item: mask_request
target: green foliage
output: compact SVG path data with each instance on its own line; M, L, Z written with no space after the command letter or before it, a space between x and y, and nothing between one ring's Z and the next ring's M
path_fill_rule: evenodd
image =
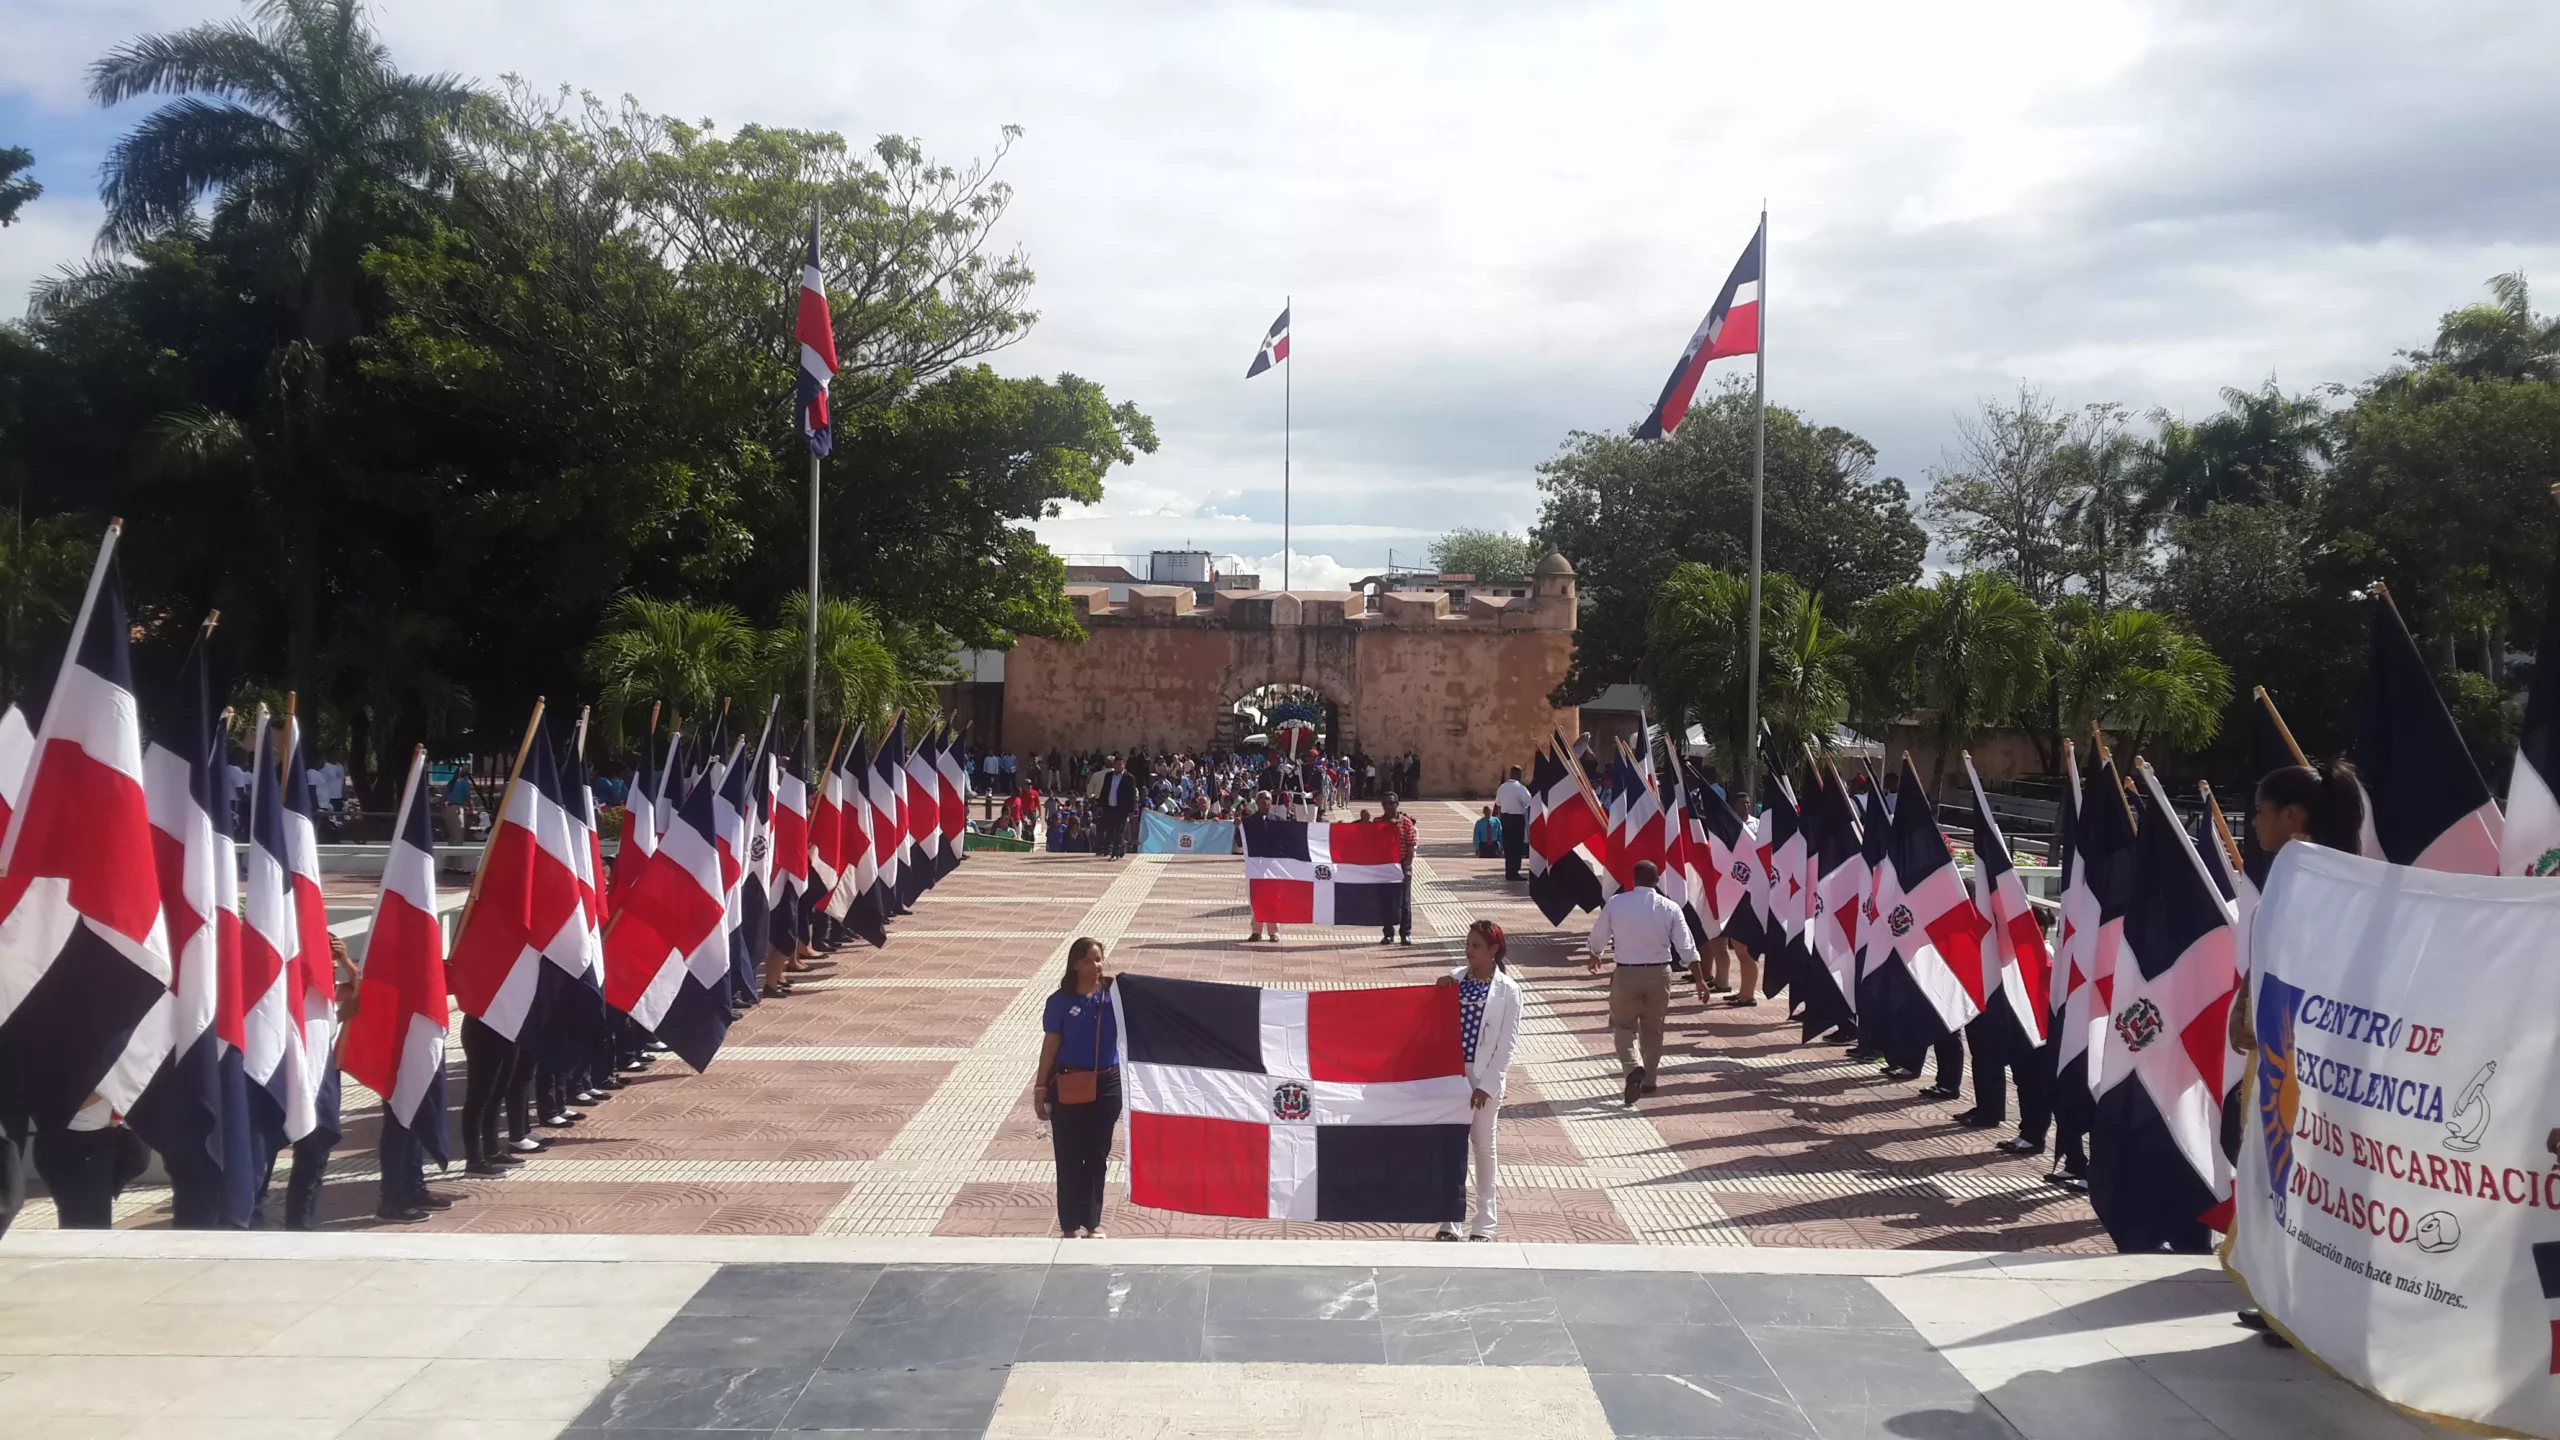
M1446 532L1432 542L1429 553L1434 568L1442 574L1469 574L1482 583L1525 583L1536 561L1527 537L1496 530L1463 527Z
M1696 723L1726 764L1748 751L1747 687L1749 592L1748 577L1685 561L1675 566L1656 592L1649 618L1643 679L1661 713L1658 718L1677 735ZM1850 652L1845 632L1824 622L1820 599L1784 575L1763 575L1760 712L1778 754L1793 755L1804 745L1827 746L1848 711Z
M1577 431L1539 473L1543 502L1533 548L1561 551L1577 568L1583 605L1572 671L1554 698L1576 704L1611 683L1635 679L1641 673L1655 594L1678 564L1688 562L1745 573L1750 559L1752 403L1749 391L1729 386L1691 411L1674 437L1659 442ZM1772 406L1766 416L1764 569L1792 580L1842 613L1875 593L1918 576L1926 545L1901 480L1875 475L1873 446L1846 430L1811 425L1793 412Z
M2224 412L2191 425L2160 411L2152 412L2160 433L2144 452L2144 510L2195 518L2215 504L2303 504L2314 500L2325 467L2336 453L2327 411L2314 397L2283 395L2272 378L2258 390L2223 389Z
M41 196L43 185L24 173L33 166L33 154L23 146L0 147L0 228L13 223L24 206Z
M2045 616L2033 600L2005 577L1985 570L1942 576L1933 586L1900 586L1873 599L1856 619L1862 676L1861 715L1870 725L1907 709L1925 710L1939 750L1930 789L1941 790L1948 764L1981 728L2007 722L2044 680L2048 634Z
M2214 739L2233 696L2230 668L2196 638L2178 629L2167 616L2144 610L2097 611L2084 597L2072 596L2057 604L2051 616L2053 635L2051 662L2061 701L2062 729L2075 740L2100 725L2125 737L2123 749L2134 753L2155 736L2180 750L2198 750Z
M681 729L713 713L721 697L732 694L759 650L759 639L740 613L727 605L696 606L624 594L608 610L603 629L585 650L586 676L597 685L614 724L608 733L618 733L633 712L655 702L667 707L660 724Z

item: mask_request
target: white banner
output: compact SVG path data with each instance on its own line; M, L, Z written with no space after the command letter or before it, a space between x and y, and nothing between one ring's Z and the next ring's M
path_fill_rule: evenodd
M2432 1415L2547 1437L2560 1435L2560 1079L2560 882L2433 873L2295 843L2281 851L2255 919L2253 1024L2258 1044L2244 1120L2231 1265L2269 1317L2336 1373L2393 1403Z

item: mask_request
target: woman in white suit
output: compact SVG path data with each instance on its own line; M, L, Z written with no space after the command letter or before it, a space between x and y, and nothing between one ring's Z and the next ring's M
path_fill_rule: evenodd
M1497 1224L1497 1127L1507 1072L1517 1038L1523 1006L1522 991L1504 967L1508 948L1502 928L1490 921L1477 920L1466 934L1466 962L1442 982L1458 988L1466 1072L1472 1090L1471 1150L1476 1194L1472 1225L1463 1238L1490 1242ZM1445 1222L1435 1238L1446 1242L1462 1239L1457 1224Z

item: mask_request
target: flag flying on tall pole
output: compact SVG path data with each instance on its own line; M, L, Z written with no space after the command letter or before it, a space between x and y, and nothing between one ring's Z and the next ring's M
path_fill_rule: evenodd
M2556 558L2547 583L2545 620L2508 790L2500 852L2500 872L2511 875L2560 876L2560 558Z
M1764 217L1762 224L1745 247L1708 312L1689 339L1655 403L1636 430L1637 439L1660 439L1673 435L1686 415L1709 363L1717 359L1758 353Z
M800 749L804 754L813 744L819 696L817 678L820 619L820 569L821 459L832 452L832 431L828 387L839 364L821 264L819 216L813 212L795 318L795 336L800 348L796 398L799 420L809 451L808 528L803 740Z
M1287 361L1291 352L1290 322L1293 298L1284 298L1284 308L1270 326L1247 373L1248 380ZM1290 434L1294 366L1284 373L1284 518L1283 591L1289 591L1291 562L1290 463Z
M403 1126L440 1162L447 1158L444 1124L448 986L437 891L424 745L418 746L405 781L362 964L356 1012L347 1025L340 1052L343 1071L383 1097L386 1122Z
M2449 712L2389 592L2377 584L2372 619L2371 650L2356 768L2367 797L2363 848L2367 857L2449 873L2499 874L2503 816Z
M111 523L101 546L0 850L0 1105L44 1128L65 1126L95 1092L117 1110L129 1108L156 1070L166 1046L172 970L156 872L117 547L120 525Z

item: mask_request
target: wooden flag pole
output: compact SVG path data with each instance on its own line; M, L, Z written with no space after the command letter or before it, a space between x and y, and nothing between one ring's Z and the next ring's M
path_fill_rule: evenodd
M2295 738L2265 687L2259 686L2253 689L2253 698L2263 707L2274 724L2297 765L2307 769L2314 768Z
M1598 799L1576 755L1564 743L1558 733L1555 737L1560 748L1566 768L1575 778L1579 789L1605 833L1610 828L1606 807Z
M464 935L488 868L487 862L515 788L520 781L521 773L544 713L546 698L538 696L525 729L508 783L502 794L500 806L493 818L479 866L475 868L473 881L462 916L455 929L456 943Z
M2240 850L2225 820L2223 812L2208 782L2198 780L2199 790L2236 878L2243 873L2243 864Z

